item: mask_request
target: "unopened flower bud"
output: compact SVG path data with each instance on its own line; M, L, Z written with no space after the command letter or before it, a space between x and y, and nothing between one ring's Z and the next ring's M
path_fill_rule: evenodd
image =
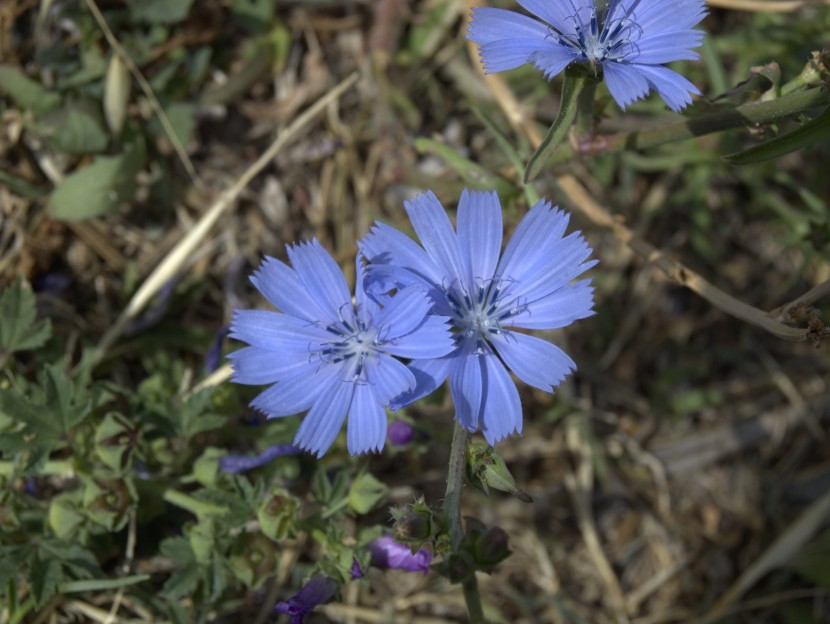
M488 572L495 566L505 560L511 553L508 544L509 539L507 533L499 527L492 527L478 537L473 548L473 556L477 565L477 569Z
M393 528L397 540L403 542L411 542L420 543L430 537L432 532L431 512L427 511L419 511L411 510L400 516L395 522Z

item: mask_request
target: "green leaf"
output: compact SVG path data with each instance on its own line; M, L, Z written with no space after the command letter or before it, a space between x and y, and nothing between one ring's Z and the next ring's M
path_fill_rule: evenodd
M18 577L29 564L30 559L36 554L35 547L30 544L22 544L24 545L6 546L0 546L0 560L3 564L0 568L0 595L2 595L2 590L8 585L10 581L16 583Z
M57 592L58 584L62 582L64 578L63 571L59 562L52 558L38 558L33 561L30 571L29 579L32 592L37 608L41 606L53 595Z
M25 429L0 436L0 451L9 455L24 454L19 467L23 474L31 473L46 460L53 449L64 442L66 435L90 413L92 404L88 397L87 389L69 379L59 364L45 366L39 373L40 388L33 394L34 400L24 395L17 389L0 389L0 414L12 420L25 425Z
M271 0L233 0L230 9L232 15L242 28L256 34L262 33L268 26L274 17L275 3Z
M792 152L830 139L830 106L820 114L820 115L793 131L765 142L761 144L739 152L723 156L723 159L731 164L742 166L776 158Z
M48 424L61 436L69 433L71 429L82 421L90 412L92 402L76 399L80 391L68 377L60 364L46 365L41 374L41 384L43 388L46 401L44 407L48 420Z
M165 583L162 591L164 595L171 599L176 599L193 592L201 578L201 571L197 563L189 542L186 538L178 537L164 540L160 546L160 552L174 561L179 566Z
M0 65L0 92L13 98L21 108L30 110L37 115L44 114L60 105L61 99L59 94L47 90L39 83L26 76L19 68L7 65Z
M94 555L87 549L79 545L59 540L51 540L42 543L40 547L43 556L57 561L75 578L93 578L103 574Z
M350 488L348 497L349 503L349 507L354 511L360 514L366 514L382 500L386 493L386 486L369 473L365 473L357 477Z
M48 199L47 208L49 215L56 219L73 221L99 216L114 210L122 203L131 200L135 187L135 176L145 163L144 143L140 140L133 144L128 144L122 153L114 156L99 156L89 165L68 175L54 190Z
M467 462L466 467L467 477L471 484L481 490L488 495L491 488L510 493L523 502L528 503L532 502L531 497L517 488L514 478L507 467L504 461L490 445L474 443L469 445L467 452Z
M42 118L37 125L38 130L43 133L57 150L73 154L85 154L104 150L108 143L108 137L99 111L88 101L67 102L62 108L51 112Z
M18 277L14 283L0 293L0 351L0 368L2 368L6 357L14 352L39 348L51 337L51 325L49 319L36 321L36 309L35 296L28 285L24 285L22 278Z
M209 388L190 396L180 407L177 414L183 435L188 438L203 432L217 429L225 425L227 421L227 416L212 411L212 400L217 388Z
M181 21L187 14L194 0L130 0L128 3L131 18L135 20L158 24L171 24Z
M195 105L185 102L176 102L163 107L167 116L179 142L186 147L191 138L196 124L195 117ZM149 130L155 135L169 139L157 117L154 117L149 126Z

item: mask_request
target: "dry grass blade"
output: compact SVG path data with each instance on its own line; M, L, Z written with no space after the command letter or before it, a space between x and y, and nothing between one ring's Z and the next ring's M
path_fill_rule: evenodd
M583 541L606 590L605 597L606 606L613 612L615 622L629 622L625 610L626 603L624 593L616 575L603 550L594 519L590 501L594 482L592 456L590 449L580 433L577 426L572 424L566 434L568 448L577 458L577 465L574 471L565 475L564 482L571 498Z
M765 574L789 562L801 549L804 545L827 520L830 510L830 492L827 492L810 506L789 528L785 530L754 564L747 569L717 602L701 621L703 624L715 621L723 617L738 600Z
M355 72L323 96L292 122L257 160L242 175L230 188L223 192L219 198L208 210L196 224L165 257L137 291L111 328L106 333L98 344L95 359L97 363L123 331L129 322L136 317L159 291L181 268L208 233L218 219L256 175L260 173L287 144L295 138L304 127L357 81L358 76Z
M166 134L187 172L195 183L201 185L201 181L192 162L187 154L176 133L168 116L153 92L152 88L113 33L94 0L85 0L86 4L110 45L136 79L158 118Z

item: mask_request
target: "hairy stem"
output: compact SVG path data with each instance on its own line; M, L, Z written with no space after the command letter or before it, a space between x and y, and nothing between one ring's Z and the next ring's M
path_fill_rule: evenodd
M447 485L443 507L453 550L457 550L463 539L463 533L461 514L461 504L462 490L466 464L466 448L470 433L456 420L455 422L448 469ZM482 605L474 570L462 584L470 624L484 624Z

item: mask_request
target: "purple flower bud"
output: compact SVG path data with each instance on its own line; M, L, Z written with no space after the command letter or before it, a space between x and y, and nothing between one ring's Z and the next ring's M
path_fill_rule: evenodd
M337 583L330 578L318 573L308 581L306 585L301 588L299 592L287 600L276 603L275 610L279 613L291 616L291 624L304 624L305 616L317 606L326 602L332 598L338 589Z
M356 579L362 579L365 575L357 559L354 559L350 572L351 579L355 580Z
M227 455L219 459L219 469L223 472L232 474L236 474L266 465L278 457L297 455L302 451L299 448L290 444L283 444L279 445L274 445L269 447L259 454L254 456L240 455Z
M432 553L422 547L413 555L409 546L398 543L390 536L384 536L373 541L369 546L372 564L381 568L392 568L405 570L411 572L421 571L425 576L428 572L432 559Z
M413 427L408 423L399 419L388 426L387 437L390 443L397 446L402 446L410 444L414 438L415 431Z

